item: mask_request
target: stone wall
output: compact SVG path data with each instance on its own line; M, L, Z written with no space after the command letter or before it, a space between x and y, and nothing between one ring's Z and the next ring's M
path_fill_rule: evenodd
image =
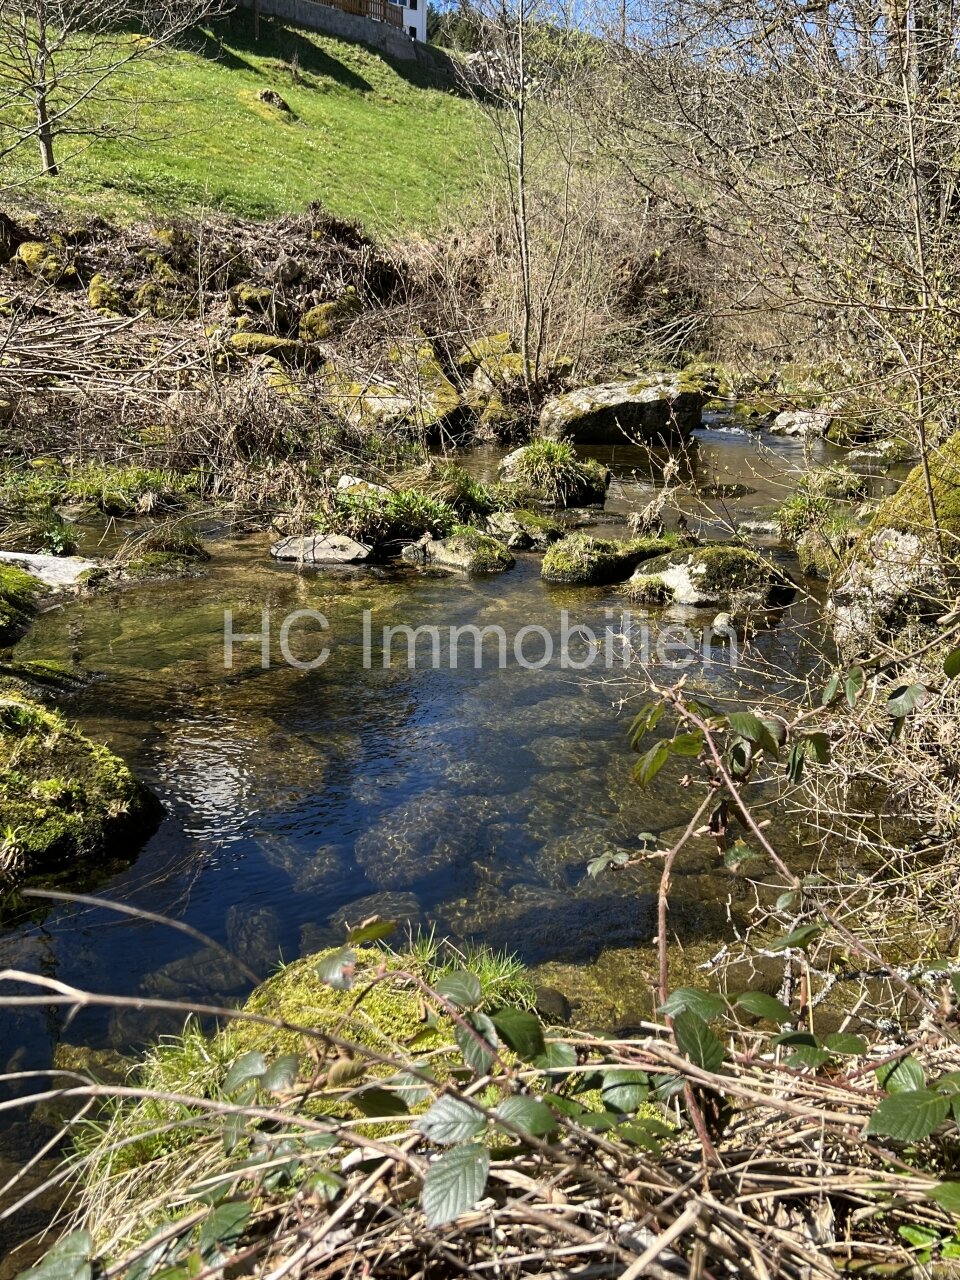
M405 32L387 24L349 13L313 0L260 0L260 12L265 15L274 15L297 25L321 31L337 38L365 43L396 59L418 61L440 70L444 59L438 52L411 39ZM239 0L246 7L252 7L252 0Z

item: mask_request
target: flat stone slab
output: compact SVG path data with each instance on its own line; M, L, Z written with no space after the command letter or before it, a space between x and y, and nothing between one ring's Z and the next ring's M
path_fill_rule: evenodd
M97 562L76 556L62 557L43 554L12 552L0 552L0 562L11 564L30 574L45 585L54 588L73 587L85 572L98 568Z
M271 555L280 560L317 565L330 565L360 563L369 557L371 548L344 535L327 534L310 536L290 536L282 539L271 547Z

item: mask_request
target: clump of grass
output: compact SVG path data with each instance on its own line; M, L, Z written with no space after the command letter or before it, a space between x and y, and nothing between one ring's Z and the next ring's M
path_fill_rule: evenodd
M780 506L777 516L781 539L794 544L806 531L820 526L828 517L832 508L832 502L823 495L812 493L805 489L801 488Z
M13 520L0 530L0 547L11 549L62 556L74 555L78 545L76 534L72 526L50 506L37 511L36 515L26 520Z
M378 546L394 542L411 541L427 533L439 538L446 537L458 523L458 512L448 503L412 489L401 489L382 492L370 490L355 492L339 491L333 495L329 506L315 517L319 531L344 534L369 545Z
M118 563L129 564L149 556L163 556L181 559L209 559L199 535L191 525L181 520L169 520L156 525L145 532L130 536L117 552L116 559Z
M399 478L404 489L415 490L429 497L450 505L461 517L486 514L493 510L496 504L491 490L485 485L473 479L463 468L452 462L432 460L423 466L408 472Z
M607 469L594 460L580 461L573 446L568 440L536 440L509 456L506 479L517 486L518 491L535 495L538 500L557 507L586 504L603 501L609 476Z

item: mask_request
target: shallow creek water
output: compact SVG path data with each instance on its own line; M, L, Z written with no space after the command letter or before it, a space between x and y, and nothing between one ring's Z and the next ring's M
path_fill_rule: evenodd
M183 920L227 946L264 976L279 961L343 941L343 924L374 912L518 952L527 962L588 962L606 948L649 942L658 862L591 880L586 863L607 849L637 850L640 832L669 833L685 821L692 804L670 769L646 792L633 785L626 730L644 683L641 671L563 670L558 656L541 670L526 670L511 656L500 670L492 647L477 671L468 644L457 670L408 669L402 657L386 670L376 643L368 670L362 660L363 613L369 609L374 640L386 625L501 625L511 643L521 626L544 626L559 643L560 611L600 632L618 624L624 603L615 588L560 590L540 581L538 556L520 555L512 572L490 579L424 574L407 566L332 573L303 572L271 562L266 534L215 541L204 577L132 587L44 613L18 650L18 658L67 661L99 677L65 707L86 732L118 751L163 799L167 816L133 863L96 885L101 895ZM0 935L0 962L117 995L213 1000L240 996L248 988L237 969L186 936L95 908L64 905ZM727 505L739 520L767 514L789 491L805 456L800 442L763 440L737 432L699 431L691 465L700 484L742 482L757 492ZM133 1045L181 1021L133 1011L86 1010L64 1027L59 1013L44 1010L0 1015L0 1065L45 1066L58 1039L104 1047ZM686 859L677 881L677 927L702 940L719 937L729 876L709 848ZM757 643L757 653L784 673L772 682L788 696L810 659L805 639L817 627L818 601L804 594ZM639 450L594 450L617 474L598 532L623 535L625 515L647 502L658 479ZM327 632L295 627L289 647L306 658L325 643L331 656L312 672L291 668L280 657L278 625L294 609L319 609L330 623ZM713 667L694 667L691 679L714 695L750 703L757 682L720 659ZM264 607L272 611L272 666L262 670L259 643L238 644L232 670L224 669L224 609L231 609L237 631L258 631ZM477 475L494 475L498 456L491 450L466 460ZM530 637L524 651L535 660L544 641ZM676 678L654 664L653 678Z

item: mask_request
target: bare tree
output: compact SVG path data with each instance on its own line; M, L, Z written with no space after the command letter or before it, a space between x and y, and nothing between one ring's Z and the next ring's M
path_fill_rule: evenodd
M90 138L116 136L128 131L135 102L127 86L117 86L118 73L167 49L200 21L220 11L220 0L0 0L0 160L28 142L38 142L43 174L55 177L59 171L57 140L67 136Z

